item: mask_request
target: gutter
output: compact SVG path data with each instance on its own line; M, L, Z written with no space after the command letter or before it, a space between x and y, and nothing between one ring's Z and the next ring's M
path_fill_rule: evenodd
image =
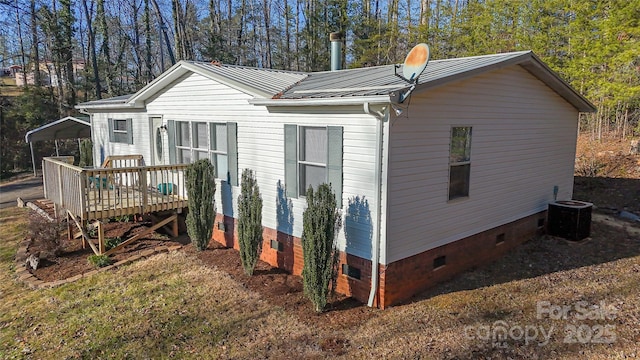
M376 156L376 164L375 169L376 173L375 180L375 190L378 198L377 203L374 237L372 247L371 288L367 305L373 307L379 284L380 241L382 236L381 229L382 191L382 178L383 132L383 122L387 120L389 115L388 108L388 101L387 106L383 106L380 111L372 110L370 102L365 102L363 105L364 112L375 117L378 121L376 123L376 130L377 144L375 158Z
M262 99L256 98L249 100L249 103L253 105L274 106L307 106L344 105L359 105L364 104L365 108L365 113L378 117L379 116L372 113L366 113L370 105L385 105L390 104L391 100L389 95L378 95L374 96L363 96L341 97L319 98L284 99Z

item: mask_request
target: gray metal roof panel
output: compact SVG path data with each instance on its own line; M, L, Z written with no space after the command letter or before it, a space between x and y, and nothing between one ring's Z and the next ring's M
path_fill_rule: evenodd
M394 75L394 65L385 65L383 66L333 71L310 73L308 77L285 92L280 98L285 99L320 98L385 95L411 86L407 82ZM499 64L531 52L519 52L440 60L434 60L429 63L425 71L419 78L418 85L421 85ZM398 75L402 73L401 65L397 71Z
M78 104L77 107L81 107L84 105L90 105L94 106L97 105L116 104L121 103L123 104L127 102L134 94L126 94L128 95L123 95L105 99L95 100Z
M250 89L259 91L271 97L275 96L307 77L307 73L280 70L266 69L213 63L189 61L188 63L192 64L208 72L225 78L234 82L245 86Z

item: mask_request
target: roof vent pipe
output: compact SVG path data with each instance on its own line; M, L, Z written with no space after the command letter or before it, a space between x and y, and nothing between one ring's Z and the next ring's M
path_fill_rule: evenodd
M341 32L330 32L331 52L331 71L342 70L342 44L343 36Z

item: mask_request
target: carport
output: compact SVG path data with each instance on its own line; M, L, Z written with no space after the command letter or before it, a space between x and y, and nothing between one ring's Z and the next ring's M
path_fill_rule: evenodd
M52 122L30 131L26 133L25 138L26 142L30 144L31 157L33 165L34 177L36 174L36 167L33 147L33 143L37 141L54 140L56 149L56 156L59 156L58 149L58 144L57 140L62 139L70 139L91 138L91 124L88 117L75 117L69 116Z

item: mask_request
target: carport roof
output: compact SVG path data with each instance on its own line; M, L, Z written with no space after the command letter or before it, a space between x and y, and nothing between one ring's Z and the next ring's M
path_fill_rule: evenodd
M44 125L38 128L31 130L25 134L25 139L27 143L46 140L68 139L83 138L87 138L91 137L91 125L89 119L90 118L69 116Z

